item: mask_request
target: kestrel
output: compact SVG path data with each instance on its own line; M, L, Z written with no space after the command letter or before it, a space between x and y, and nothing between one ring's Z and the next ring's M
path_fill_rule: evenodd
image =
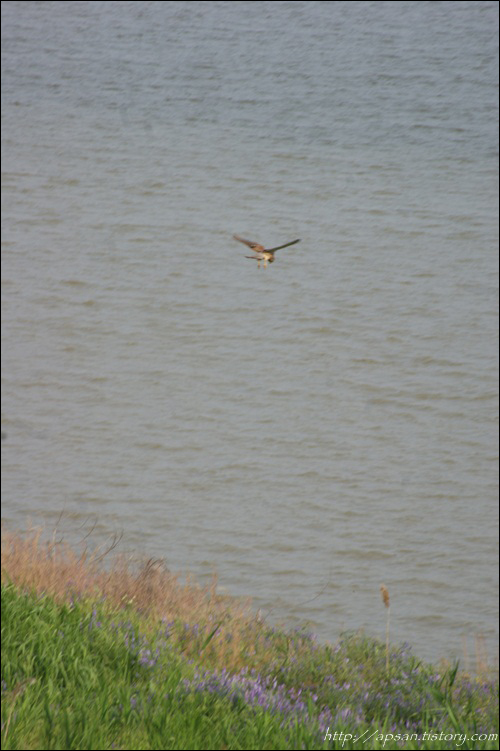
M297 239L280 246L270 249L265 249L262 245L242 238L237 235L233 235L233 238L247 245L256 254L253 256L246 256L246 258L257 260L259 269L262 260L264 264L264 268L266 268L268 262L270 263L274 262L274 253L278 250L295 244L301 241Z

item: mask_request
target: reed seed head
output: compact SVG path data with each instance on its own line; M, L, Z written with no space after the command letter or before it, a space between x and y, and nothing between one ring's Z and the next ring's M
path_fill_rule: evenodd
M387 588L383 583L380 587L381 596L383 601L386 608L390 608L390 601L389 592Z

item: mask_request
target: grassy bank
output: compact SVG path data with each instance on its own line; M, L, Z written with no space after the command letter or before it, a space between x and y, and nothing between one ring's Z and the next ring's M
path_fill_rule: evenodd
M6 749L144 749L419 748L498 748L498 681L485 677L472 679L451 666L442 670L417 660L406 647L394 648L359 635L348 635L333 645L320 644L306 631L285 632L259 620L242 603L216 595L215 583L208 589L181 583L156 561L146 561L138 571L131 571L123 560L104 570L97 557L42 543L37 535L25 538L4 532L2 550L2 747Z

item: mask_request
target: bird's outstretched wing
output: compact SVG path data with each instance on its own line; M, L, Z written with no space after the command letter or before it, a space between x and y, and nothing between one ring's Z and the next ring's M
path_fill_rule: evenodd
M297 243L301 241L300 239L295 239L297 240L292 241L280 246L270 249L267 250L270 252L274 252L280 249L288 247Z
M240 237L237 235L233 235L234 239L235 239L245 244L253 250L255 251L259 251L264 250L264 246L263 246L259 244L245 239Z

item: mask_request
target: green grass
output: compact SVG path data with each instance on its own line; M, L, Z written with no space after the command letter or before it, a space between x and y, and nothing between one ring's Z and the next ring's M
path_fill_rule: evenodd
M230 640L230 634L215 623L198 636L193 625L177 621L161 621L131 608L119 609L103 598L98 601L85 599L57 602L49 596L26 592L9 583L2 587L2 748L9 749L311 749L319 748L498 749L498 682L473 680L459 673L456 667L441 672L411 656L407 648L390 651L388 671L386 645L357 635L346 636L338 645L321 645L305 632L287 633L264 624L249 631L245 650L249 663L236 671L211 663L211 649L219 639ZM262 655L259 671L253 666L258 651Z

